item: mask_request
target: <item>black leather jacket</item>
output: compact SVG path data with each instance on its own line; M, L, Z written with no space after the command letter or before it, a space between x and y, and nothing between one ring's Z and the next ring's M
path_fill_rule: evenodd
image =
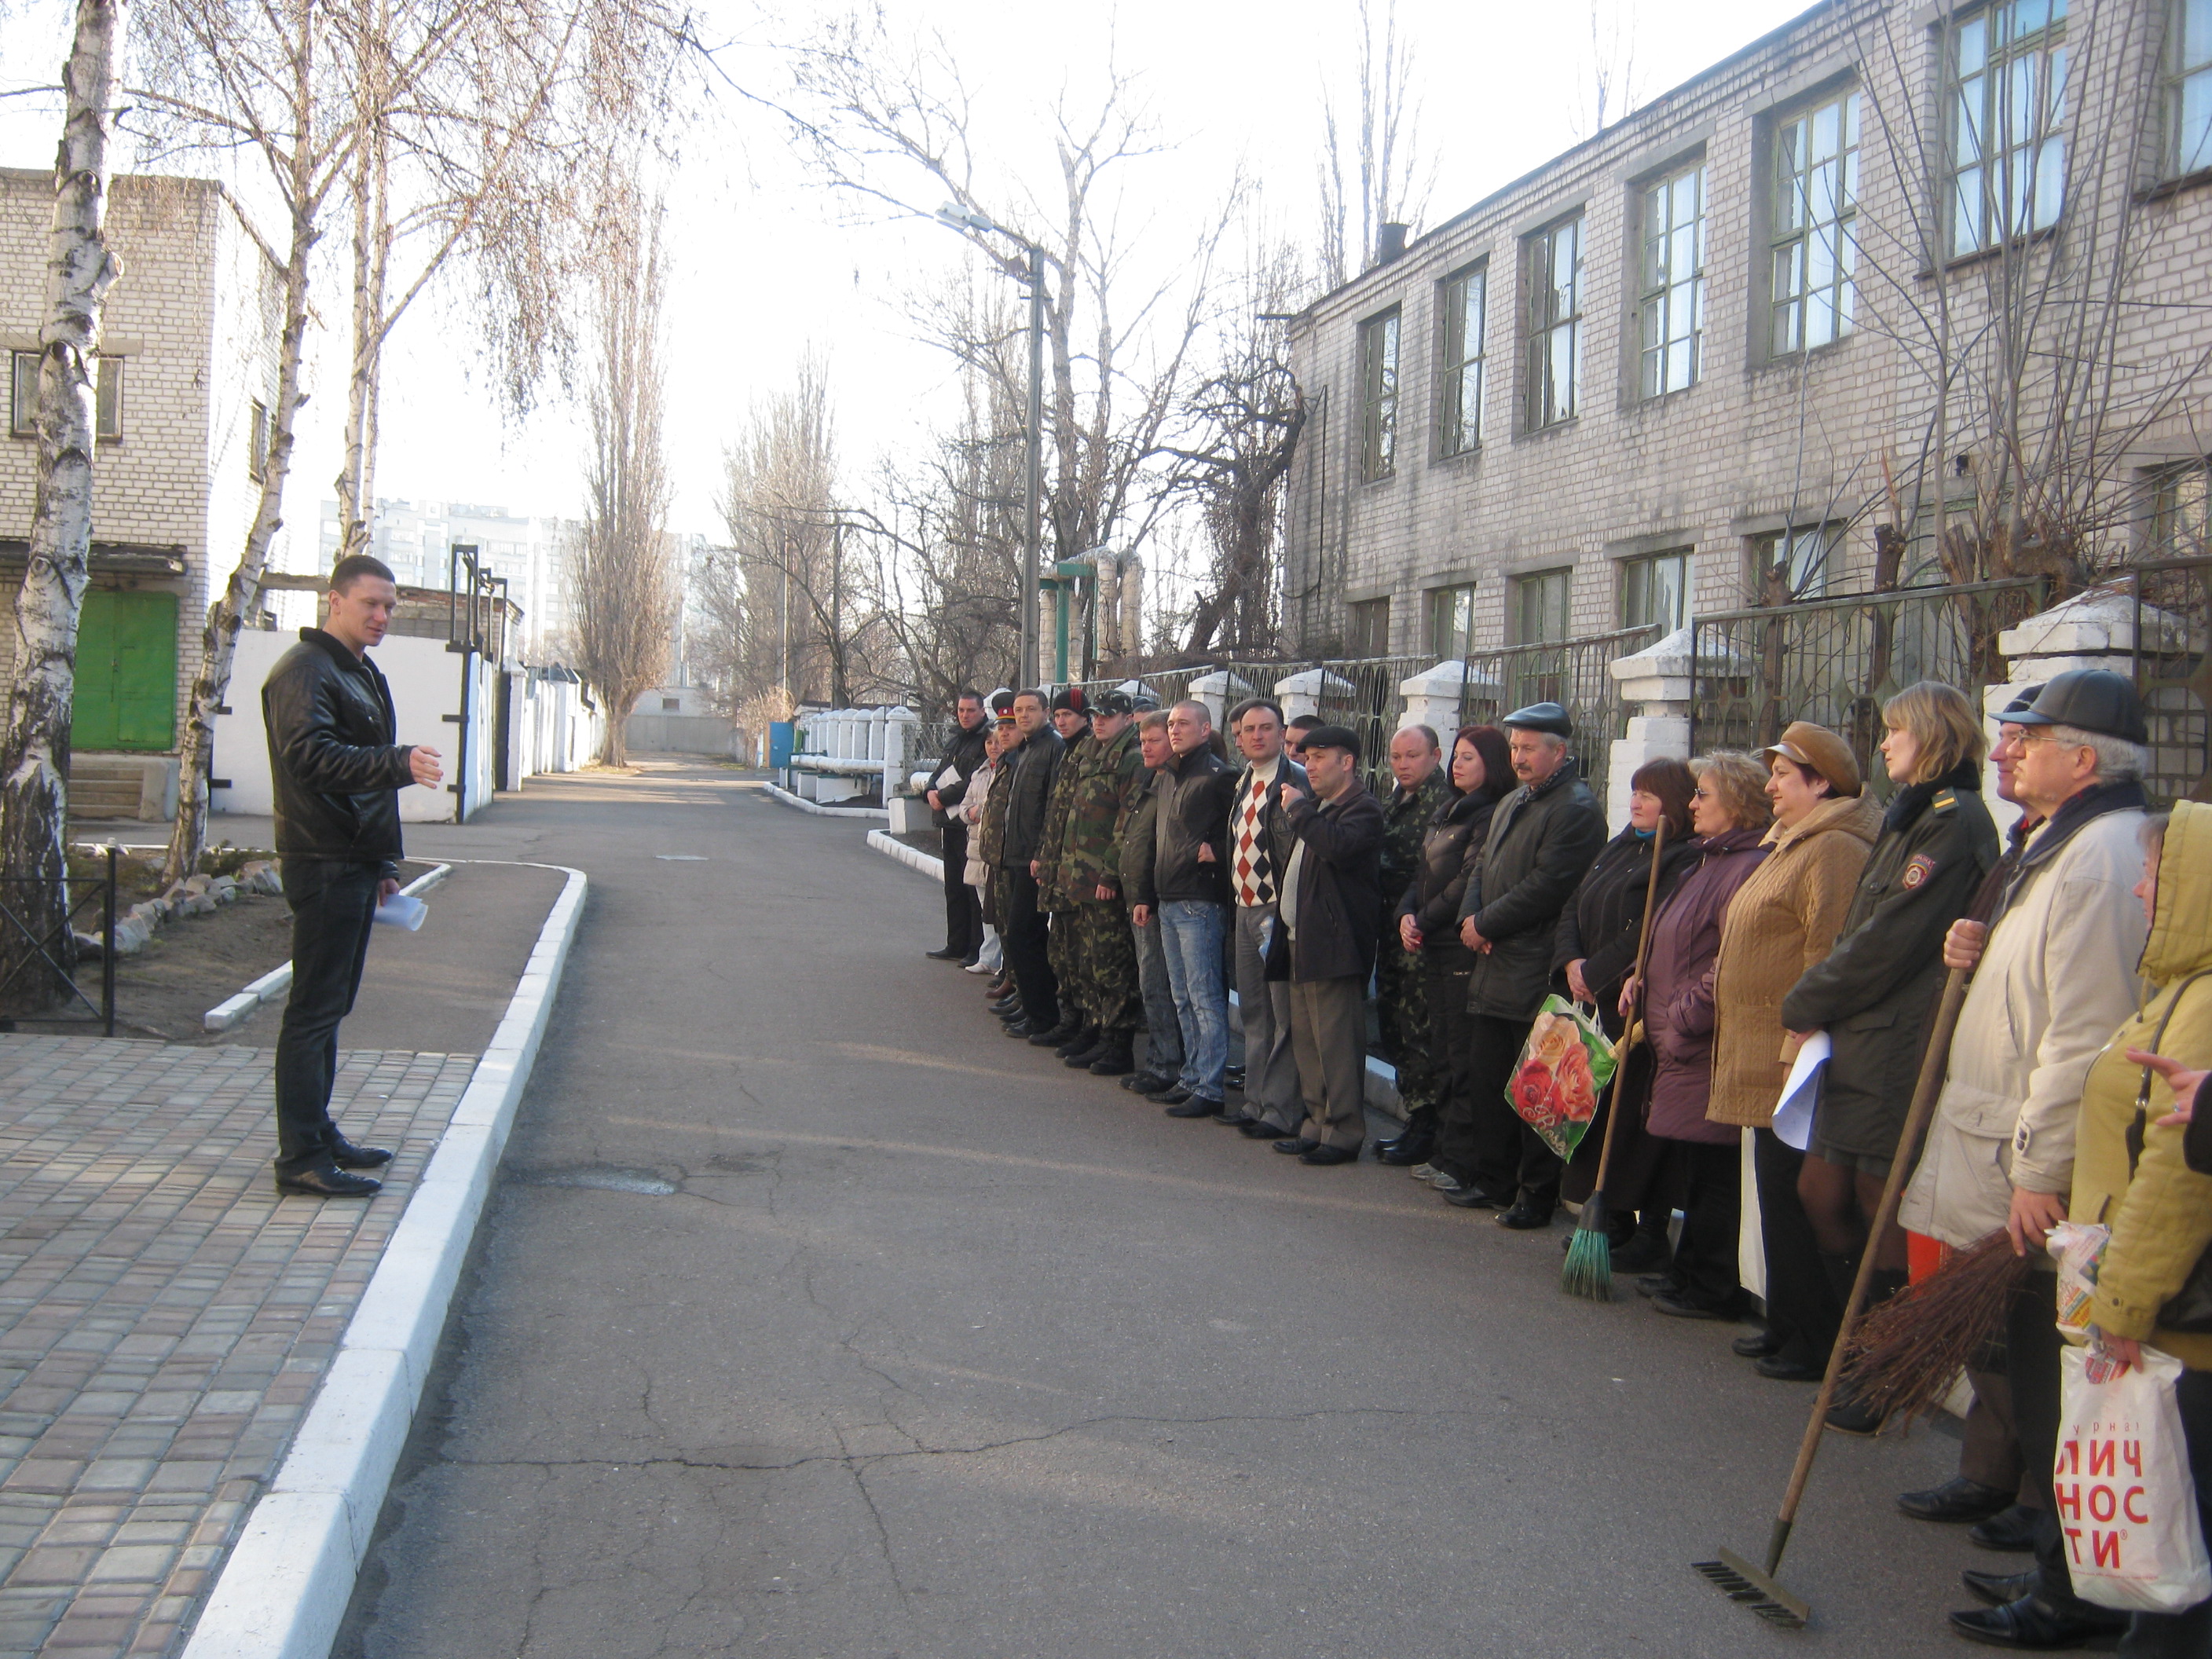
M281 858L380 864L392 876L404 853L397 791L412 783L409 746L394 746L394 708L385 678L377 666L324 631L309 627L272 669L261 691L273 787L276 848Z
M1030 861L1040 858L1044 825L1054 784L1067 744L1048 724L1029 735L1003 765L1011 765L1013 774L1000 856L1001 866L1026 872Z

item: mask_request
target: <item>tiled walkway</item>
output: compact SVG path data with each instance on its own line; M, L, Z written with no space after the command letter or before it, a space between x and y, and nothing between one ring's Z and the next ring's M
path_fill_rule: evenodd
M385 1194L368 1203L276 1197L269 1175L273 1139L266 1050L0 1035L0 1659L37 1654L172 1654L258 1492L274 1474L417 1177L474 1068L473 1056L362 1051L343 1054L332 1111L352 1137L397 1149Z

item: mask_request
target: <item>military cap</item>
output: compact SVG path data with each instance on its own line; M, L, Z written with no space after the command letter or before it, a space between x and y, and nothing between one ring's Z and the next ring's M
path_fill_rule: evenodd
M1508 728L1519 728L1543 732L1566 740L1574 734L1571 721L1567 711L1558 702L1547 701L1528 705L1505 715L1500 724Z
M1117 688L1101 694L1093 705L1094 713L1112 716L1127 715L1136 712L1134 701L1129 694Z
M1304 736L1302 747L1309 752L1316 748L1347 751L1355 762L1361 757L1361 747L1358 737L1351 728L1339 725L1322 725L1309 730Z
M987 705L994 714L1001 718L1011 718L1017 693L1010 690L1000 689L990 694Z
M1087 714L1091 712L1091 706L1080 687L1072 685L1063 687L1051 696L1050 708L1053 712L1069 711Z
M2149 739L2136 687L2126 677L2102 669L2076 669L2060 673L2047 683L2031 707L2008 717L2013 722L2025 726L2058 725L2142 744Z

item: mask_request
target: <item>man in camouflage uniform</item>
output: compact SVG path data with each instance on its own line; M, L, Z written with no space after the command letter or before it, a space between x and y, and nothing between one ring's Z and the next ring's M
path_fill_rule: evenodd
M1135 949L1123 904L1116 836L1143 769L1130 695L1115 690L1097 700L1089 742L1079 749L1059 866L1061 887L1075 899L1073 933L1079 993L1094 1034L1092 1041L1065 1055L1066 1065L1106 1076L1122 1076L1134 1070L1132 1046L1143 1010Z
M1016 736L1012 694L1001 692L993 698L994 718L1009 750L994 772L976 834L976 849L986 867L990 887L990 921L1003 931L1011 910L1011 872L1001 866L1007 806L1013 786L1015 769L1012 763L1011 746ZM1000 983L1005 988L1002 1000L994 1004L994 1011L1010 1022L1023 1018L1013 983L1013 963L1006 962Z
M1087 1011L1091 1000L1086 994L1075 923L1078 897L1063 879L1061 857L1068 813L1077 776L1096 745L1090 732L1090 707L1082 689L1070 685L1055 693L1051 702L1052 724L1066 746L1055 776L1040 837L1036 869L1040 907L1052 916L1047 957L1061 988L1061 1018L1057 1026L1030 1036L1032 1045L1051 1048L1063 1058L1095 1040L1096 1030Z
M1392 738L1388 760L1395 784L1384 800L1385 833L1381 856L1382 925L1376 968L1376 1001L1382 1054L1395 1066L1401 1112L1437 1106L1447 1075L1446 1056L1432 1054L1421 954L1404 949L1395 921L1395 912L1416 876L1425 829L1453 798L1437 732L1425 725L1401 728Z

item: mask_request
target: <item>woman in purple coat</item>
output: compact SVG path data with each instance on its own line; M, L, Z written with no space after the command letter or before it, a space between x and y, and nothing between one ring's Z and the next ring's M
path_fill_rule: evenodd
M1741 1201L1741 1130L1706 1121L1711 1069L1714 969L1727 902L1764 858L1771 810L1764 790L1768 768L1751 754L1718 750L1691 763L1698 781L1690 808L1698 863L1681 879L1655 919L1644 986L1644 1017L1653 1060L1645 1109L1645 1130L1667 1145L1684 1195L1684 1224L1669 1267L1638 1281L1656 1311L1680 1317L1733 1320L1745 1310L1737 1267ZM1624 1014L1640 988L1632 982L1621 994Z

